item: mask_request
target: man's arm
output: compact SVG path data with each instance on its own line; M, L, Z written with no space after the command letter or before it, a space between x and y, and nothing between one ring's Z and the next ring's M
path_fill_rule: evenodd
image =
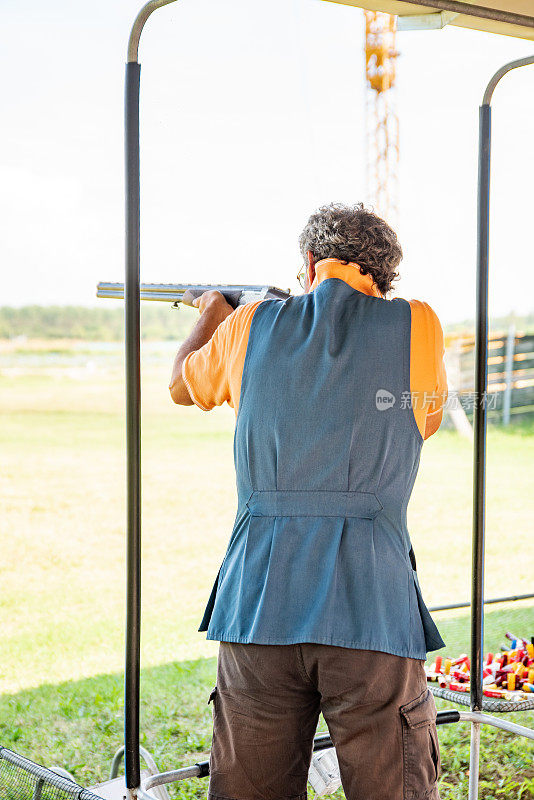
M234 310L226 301L222 294L216 290L203 293L200 297L193 300L191 305L198 307L200 312L200 317L188 338L184 342L179 349L174 360L169 390L174 403L181 405L193 405L193 401L182 377L182 369L185 358L192 352L197 351L209 341L217 328Z
M447 378L444 360L445 352L443 331L437 315L432 310L433 318L434 340L435 370L435 385L434 394L439 400L432 403L426 416L425 433L424 437L425 439L432 435L439 429L443 416L443 410L448 394Z
M410 300L411 314L411 335L410 378L414 415L422 437L426 439L438 430L443 416L443 407L447 394L447 379L444 363L444 346L442 329L438 317L428 303L416 300Z
M428 438L436 432L439 428L442 420L443 414L443 410L442 408L437 411L433 413L428 413L426 419L424 440Z

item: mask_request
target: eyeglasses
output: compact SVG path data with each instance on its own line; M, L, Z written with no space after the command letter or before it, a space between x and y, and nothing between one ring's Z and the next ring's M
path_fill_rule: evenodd
M306 279L307 271L305 267L304 266L301 270L297 275L297 279L300 285L303 289L307 289L305 283Z

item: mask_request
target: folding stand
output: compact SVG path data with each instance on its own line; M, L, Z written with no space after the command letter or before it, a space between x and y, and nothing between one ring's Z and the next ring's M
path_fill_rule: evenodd
M139 247L140 227L139 147L139 94L140 66L138 62L138 46L143 27L153 11L176 0L153 0L143 7L135 20L129 40L126 70L125 120L126 170L126 265L125 288L127 419L127 601L125 699L125 758L126 784L130 798L138 797L142 800L155 800L146 790L182 779L209 775L208 762L152 776L140 787L139 730L140 609L140 303ZM483 702L482 673L483 649L483 587L484 565L486 444L487 412L486 406L488 331L488 293L491 99L497 83L511 69L534 63L534 56L509 63L496 73L488 85L480 108L477 285L475 358L476 362L476 398L474 410L474 479L471 632L471 711L445 711L438 714L438 724L466 721L471 722L469 800L475 800L478 795L480 724L487 724L534 740L534 731L488 715ZM484 8L450 0L427 0L424 5L475 15L481 10L489 17L519 24L534 24L534 18ZM315 738L314 750L333 746L328 735ZM512 710L506 702L496 708L492 703L491 711ZM521 708L531 707L522 703Z

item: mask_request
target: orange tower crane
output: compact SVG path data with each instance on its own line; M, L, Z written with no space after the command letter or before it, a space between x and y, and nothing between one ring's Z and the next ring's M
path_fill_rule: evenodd
M367 201L377 213L391 223L395 225L398 208L399 127L394 100L394 92L396 73L396 17L385 13L364 10L366 27L365 42L366 85L365 108L366 162L366 185Z

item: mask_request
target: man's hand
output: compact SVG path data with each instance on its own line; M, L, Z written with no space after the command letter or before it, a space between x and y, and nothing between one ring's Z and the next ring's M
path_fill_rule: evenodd
M173 402L182 405L192 405L193 403L182 377L182 366L187 355L199 349L209 341L216 329L234 310L227 302L222 294L215 290L203 293L195 298L190 291L185 292L181 302L198 308L200 312L200 318L189 336L179 349L175 358L169 388Z
M213 290L204 292L196 298L191 291L187 290L184 294L182 300L183 304L198 308L201 314L206 312L213 317L214 321L219 315L220 319L216 327L234 310L228 303L222 294L218 290Z

